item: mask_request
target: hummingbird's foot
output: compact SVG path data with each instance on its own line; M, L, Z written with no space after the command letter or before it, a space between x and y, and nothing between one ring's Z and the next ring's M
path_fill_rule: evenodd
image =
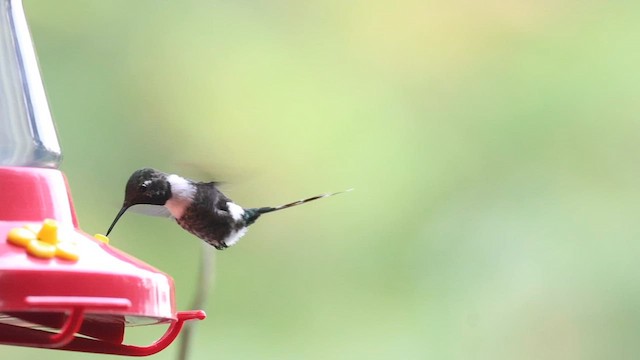
M223 250L227 248L228 246L223 242L219 242L216 244L211 244L218 250Z

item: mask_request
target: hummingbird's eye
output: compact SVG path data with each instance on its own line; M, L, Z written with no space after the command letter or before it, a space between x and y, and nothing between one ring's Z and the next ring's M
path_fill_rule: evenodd
M139 189L140 191L145 192L148 190L148 185L152 182L149 180L147 180L141 183L140 182Z
M144 182L140 184L138 188L140 192L146 192L148 189L148 183L146 182Z

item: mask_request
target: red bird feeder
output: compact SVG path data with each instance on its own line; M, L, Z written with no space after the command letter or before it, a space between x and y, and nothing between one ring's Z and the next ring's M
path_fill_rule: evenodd
M0 110L0 344L135 356L151 355L164 349L177 337L185 321L206 318L203 311L177 312L175 308L174 285L170 277L139 260L114 248L104 235L90 236L80 230L65 177L57 168L61 154L36 61L35 54L20 0L0 0ZM169 324L166 334L149 346L122 345L126 326Z

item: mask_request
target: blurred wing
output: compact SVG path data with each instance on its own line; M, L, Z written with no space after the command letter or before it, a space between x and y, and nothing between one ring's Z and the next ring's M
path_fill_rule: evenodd
M130 211L140 214L151 216L163 217L168 218L173 218L171 214L167 208L161 205L138 204L130 207Z
M222 183L218 181L212 180L217 178L213 172L207 169L210 167L200 164L193 162L189 162L181 161L177 163L180 169L181 169L180 174L187 177L196 182L194 179L208 179L208 181L202 181L204 183L212 182L210 183L217 185Z

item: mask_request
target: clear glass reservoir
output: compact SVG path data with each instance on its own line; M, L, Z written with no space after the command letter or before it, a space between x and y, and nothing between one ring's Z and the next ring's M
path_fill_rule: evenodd
M31 37L20 0L0 0L0 166L17 166L57 168L61 160L61 151L55 127L45 93Z

